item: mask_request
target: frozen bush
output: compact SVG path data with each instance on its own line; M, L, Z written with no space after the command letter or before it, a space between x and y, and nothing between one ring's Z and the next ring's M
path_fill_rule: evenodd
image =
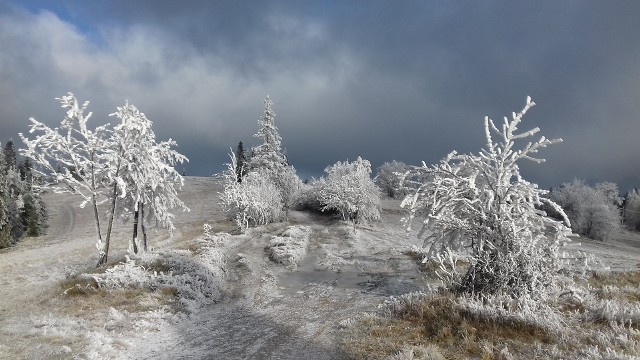
M223 173L224 185L224 191L220 194L222 203L228 210L235 209L236 213L235 219L239 228L246 229L251 226L268 224L283 219L285 215L282 204L282 198L277 187L272 181L269 175L264 173L260 170L250 172L245 175L242 182L237 182L236 172L235 155L231 153L232 164L228 164L228 169Z
M600 240L608 240L615 236L621 229L621 217L618 205L620 201L617 194L618 190L616 185L612 183L607 183L597 184L595 188L590 187L580 180L575 180L570 183L564 183L560 187L553 189L549 195L550 199L557 203L563 208L571 223L572 231L593 239Z
M371 166L369 161L359 158L353 162L339 162L324 169L327 174L326 179L322 179L316 183L319 201L322 205L322 210L337 211L343 220L352 220L354 224L362 222L378 220L380 217L379 209L380 205L380 190L373 182L370 177L371 171Z
M201 245L200 252L195 256L190 252L177 250L159 254L145 253L138 257L134 258L127 257L125 262L116 265L99 274L83 275L92 277L100 289L112 290L132 288L145 289L153 291L164 289L172 289L178 292L181 302L189 312L193 312L201 305L217 301L221 298L226 274L226 256L216 246L224 237L217 238L205 238L199 241ZM159 268L165 269L161 271L155 270Z
M548 217L540 208L544 204L564 216L562 209L552 201L543 197L547 193L521 177L518 164L521 160L545 161L534 157L538 151L561 140L550 140L543 137L518 149L515 142L539 133L539 127L519 134L518 129L524 115L534 104L529 97L524 108L519 114L513 113L511 120L505 119L501 129L497 128L492 120L485 116L485 129L486 147L478 154L461 155L454 151L436 165L413 167L409 175L413 180L417 189L403 200L402 206L409 209L409 230L413 217L423 218L420 236L424 236L424 245L440 262L444 279L455 291L482 295L504 293L517 297L526 294L540 294L540 290L550 285L565 262L558 250L567 240L569 222L564 215L565 224ZM456 265L459 253L467 254L469 263L463 274ZM492 133L497 134L499 141L493 142Z
M375 182L388 196L393 198L397 196L405 195L405 191L406 191L404 183L405 173L409 170L409 166L404 163L393 160L392 162L384 162L377 170L377 174L375 178Z

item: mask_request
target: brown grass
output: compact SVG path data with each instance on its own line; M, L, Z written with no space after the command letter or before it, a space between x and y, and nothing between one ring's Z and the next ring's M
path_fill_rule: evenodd
M636 287L640 286L640 271L635 271L631 272L607 272L605 273L593 272L589 280L589 284L593 287L600 288L606 286L624 287L627 286Z
M106 310L112 307L117 309L132 312L140 312L150 310L165 305L176 306L179 294L176 288L163 288L156 291L137 288L115 289L108 290L100 287L90 275L104 272L109 267L106 265L96 269L87 269L84 273L72 276L58 283L53 289L53 293L46 301L55 303L57 308L61 309L64 313L82 316L88 316L96 310ZM170 267L160 261L156 261L151 266L151 271L170 271ZM109 262L115 264L119 263L118 258Z
M446 358L475 358L492 359L497 358L500 349L507 345L512 354L526 353L526 349L534 344L551 344L557 340L544 329L531 324L516 321L502 322L472 316L455 305L452 295L437 295L425 299L402 312L389 317L372 317L361 320L360 327L366 332L352 336L346 342L345 347L347 352L356 359L383 359L409 346L436 346ZM492 349L489 353L486 348Z

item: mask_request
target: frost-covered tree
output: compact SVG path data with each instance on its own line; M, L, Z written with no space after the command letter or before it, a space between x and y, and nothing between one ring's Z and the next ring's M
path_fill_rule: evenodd
M619 206L621 200L618 194L618 186L610 182L598 184L593 188L587 185L583 181L575 180L570 183L564 183L560 187L553 189L549 196L554 201L562 207L570 220L573 231L590 238L605 241L610 239L616 235L621 228L621 216Z
M391 162L384 162L377 170L377 174L375 178L375 183L390 197L394 197L404 195L404 190L405 186L402 182L409 168L405 163L394 160Z
M283 202L282 206L285 211L292 205L294 195L300 186L300 181L296 174L295 169L289 165L287 158L281 147L282 140L278 132L275 122L276 115L272 108L273 104L268 95L264 101L265 110L262 116L258 119L259 131L253 136L262 139L262 144L256 147L252 148L252 155L248 165L248 172L255 172L259 170L262 174L268 176L279 191Z
M92 130L88 128L87 123L93 113L84 114L90 102L84 102L81 106L72 92L64 96L56 99L66 111L66 116L61 122L59 127L53 129L31 117L30 134L37 133L34 139L27 139L23 134L19 134L27 149L21 149L21 154L40 166L40 170L33 171L43 179L50 179L44 186L52 188L55 193L79 194L82 199L80 207L90 204L94 212L97 240L96 244L99 254L99 265L106 261L106 255L108 251L108 243L102 242L98 205L108 199L104 197L105 181L108 165L103 153L112 147L108 140L109 132L106 125L100 126Z
M243 182L238 182L236 173L237 165L237 159L235 154L231 151L230 155L231 161L227 166L227 170L222 175L224 183L224 190L220 195L221 202L227 210L235 210L235 220L239 228L244 230L251 226L262 225L282 220L284 216L281 193L272 180L266 170L260 169L256 169L247 173L243 178Z
M545 203L560 214L564 214L558 205L544 197L546 192L521 177L518 164L522 160L545 161L534 156L538 151L562 139L550 140L542 137L521 147L517 147L518 140L531 137L540 131L538 127L526 132L517 131L523 116L534 104L528 97L526 104L520 114L513 113L511 120L505 118L500 130L488 116L485 120L486 147L478 154L458 154L455 150L435 165L414 167L411 174L420 180L416 191L405 198L402 205L410 210L409 221L416 217L423 218L420 234L424 239L424 245L440 260L442 277L455 291L476 294L490 294L503 293L515 296L523 294L535 294L550 283L562 264L558 249L565 242L570 231L566 226L570 223L566 218L564 223L548 217L540 208ZM455 264L456 252L463 252L469 260L469 266L465 273L459 273ZM497 134L497 141L493 138L492 133Z
M82 198L81 208L90 203L94 210L99 258L98 267L107 261L111 234L119 199L124 204L130 204L134 210L144 204L161 225L171 228L173 216L168 210L175 206L184 206L177 196L177 187L182 186L182 179L172 166L187 159L170 148L176 145L173 140L157 143L151 129L151 122L132 105L127 104L113 113L121 122L112 128L105 124L92 131L86 126L91 113L84 115L89 102L80 106L74 95L69 93L58 100L67 113L59 128L52 129L32 118L30 133L41 133L32 140L20 135L27 148L21 152L40 166L43 170L33 171L44 179L50 174L53 178L52 183L43 184L57 192L79 194ZM98 205L108 203L108 225L104 242L102 238Z
M168 228L170 232L174 231L173 219L174 215L169 211L178 206L185 211L189 210L177 195L177 190L185 184L183 178L175 168L176 164L189 160L184 156L171 148L178 144L172 139L157 143L155 134L152 129L153 123L133 105L127 103L122 107L118 107L116 112L110 115L117 118L119 122L113 129L112 140L115 146L109 156L110 170L109 175L113 182L113 186L111 195L112 205L109 215L109 228L110 230L117 205L117 199L121 198L121 207L124 212L132 212L134 219L133 235L130 244L133 252L138 253L138 224L142 224L144 237L142 245L146 252L147 247L144 226L144 208L157 219L160 226ZM110 236L109 230L106 237Z
M286 216L288 209L294 201L294 194L300 187L301 183L295 172L294 168L288 164L288 160L281 147L282 140L275 124L275 113L272 109L272 103L268 95L264 102L265 107L263 115L258 119L259 131L254 136L259 138L263 141L259 146L252 148L250 160L243 157L244 149L241 142L238 148L238 154L231 153L231 164L226 164L228 168L222 175L226 187L221 195L221 202L230 210L235 209L238 226L243 229L249 226L260 225L280 220Z
M319 201L322 205L322 211L337 211L343 220L350 220L355 224L364 221L369 221L378 220L380 217L379 209L380 205L380 190L371 179L371 166L369 161L358 157L356 161L352 162L347 161L334 164L325 169L326 178L320 180L317 184Z
M624 222L627 228L638 231L640 230L640 195L637 189L633 189L629 191L624 201Z

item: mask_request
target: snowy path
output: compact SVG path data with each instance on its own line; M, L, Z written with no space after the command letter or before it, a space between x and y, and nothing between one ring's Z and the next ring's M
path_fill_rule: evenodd
M415 263L405 256L390 249L395 243L381 239L376 239L365 230L355 237L348 226L320 225L305 214L293 212L291 220L296 223L311 226L313 230L309 246L309 253L298 269L290 270L269 260L264 251L270 234L280 232L286 225L272 225L266 234L256 230L246 236L236 237L237 242L230 245L227 253L232 261L230 265L230 295L221 303L202 309L192 316L146 338L143 343L131 344L126 356L142 359L338 359L345 357L336 346L340 322L363 311L370 311L387 296L422 289ZM377 250L378 255L370 255L371 249ZM238 261L237 253L242 253L242 261Z

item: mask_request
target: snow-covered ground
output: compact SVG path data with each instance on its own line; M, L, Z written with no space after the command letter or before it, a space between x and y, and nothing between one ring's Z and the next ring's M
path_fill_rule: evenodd
M224 232L233 234L218 236L212 245L219 254L221 272L211 272L221 280L207 300L195 299L178 309L162 291L101 292L102 296L92 295L91 300L65 295L61 283L71 275L91 271L96 259L94 225L90 209L79 209L77 198L49 193L46 198L50 213L50 227L46 236L26 239L13 248L0 252L0 359L101 359L334 359L344 357L338 346L342 328L357 314L374 309L389 296L427 289L429 285L419 272L415 261L405 254L408 249L422 242L413 235L405 233L400 222L401 213L397 201L383 200L382 221L354 231L352 227L319 215L292 211L287 222L252 229L245 234L234 234L232 224L218 204L219 184L212 178L188 178L181 197L192 212L176 215L177 233L172 239L163 232L151 233L150 245L158 256L173 256L188 262L188 268L206 267L207 256L199 252L203 242L203 223L213 226L211 233ZM627 235L606 244L582 239L582 250L594 253L607 266L617 269L636 269L640 263L640 242L637 236ZM307 232L309 237L303 241L292 241L296 264L272 262L265 248ZM130 224L117 224L109 258L120 262L125 260ZM294 231L284 234L291 226L297 226Z

